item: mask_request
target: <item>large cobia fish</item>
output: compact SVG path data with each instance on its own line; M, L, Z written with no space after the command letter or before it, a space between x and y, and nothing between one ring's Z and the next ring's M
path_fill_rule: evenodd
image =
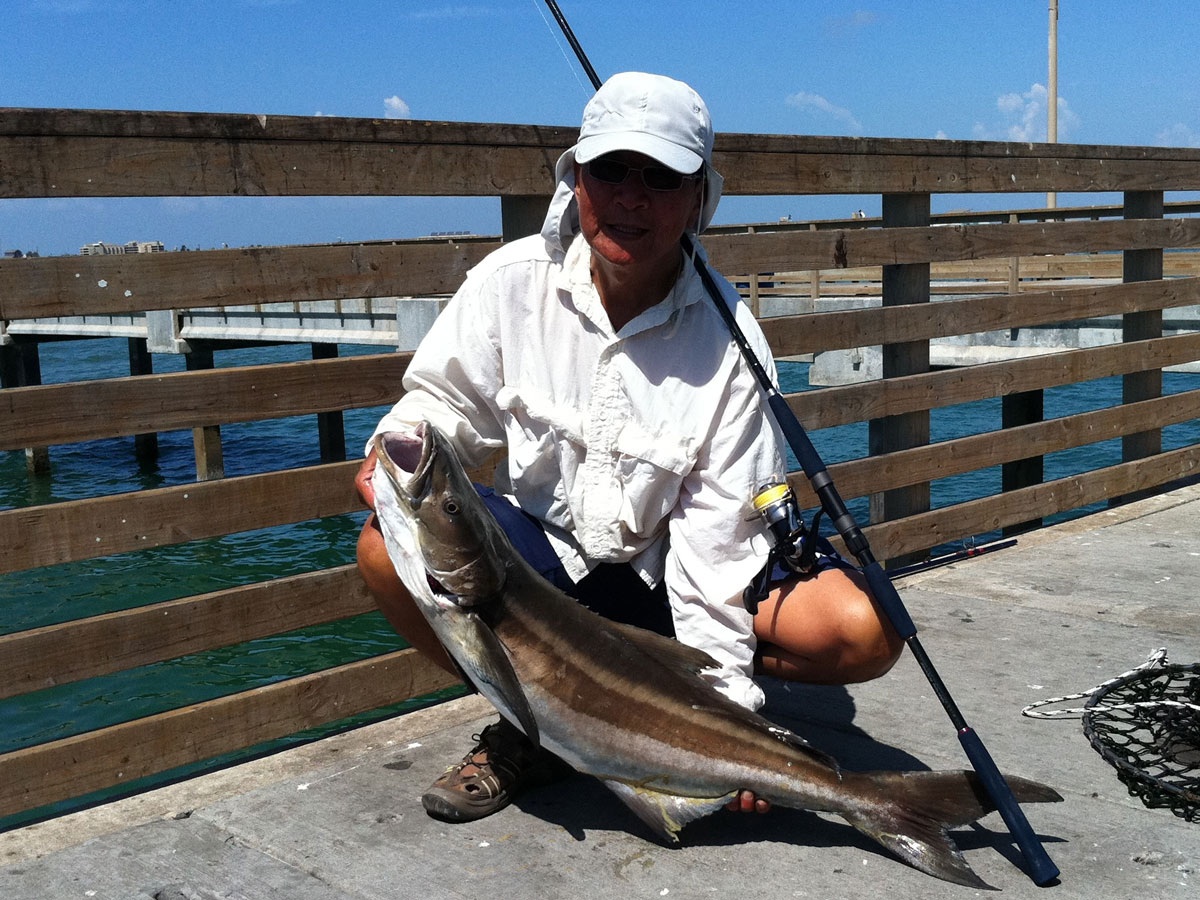
M427 422L408 432L387 432L374 440L379 462L375 477L377 512L393 564L438 636L472 684L529 737L576 768L600 779L664 840L675 844L681 827L724 806L742 788L781 806L835 813L918 869L964 886L986 887L950 840L948 828L971 823L993 808L973 772L848 772L794 734L722 696L697 673L715 664L706 654L659 635L603 619L547 583L518 555L478 496L445 436ZM1035 782L1012 777L1009 782L1018 800L1026 802L1062 800L1054 790Z

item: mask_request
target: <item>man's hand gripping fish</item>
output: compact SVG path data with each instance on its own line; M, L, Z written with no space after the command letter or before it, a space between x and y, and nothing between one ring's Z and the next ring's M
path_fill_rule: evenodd
M379 464L375 480L377 511L392 562L437 635L469 681L534 742L550 750L579 771L599 778L665 841L675 844L684 825L721 808L743 788L776 805L837 814L920 871L966 886L986 887L951 841L947 829L971 823L994 808L972 771L848 772L794 734L723 696L698 674L715 664L705 653L650 632L605 620L546 582L515 551L478 496L445 436L424 422L411 432L388 432L375 438ZM1019 802L1061 801L1052 788L1024 779L1008 779Z

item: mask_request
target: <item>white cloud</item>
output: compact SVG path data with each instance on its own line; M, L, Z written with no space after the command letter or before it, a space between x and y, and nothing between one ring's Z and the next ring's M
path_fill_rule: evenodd
M396 94L384 100L385 112L385 117L389 119L405 119L411 117L411 111L409 105Z
M977 122L972 133L976 139L1024 142L1045 142L1048 138L1048 115L1049 93L1046 86L1036 83L1025 93L1008 93L998 97L996 105L1000 115L1000 121L992 126ZM1060 95L1057 99L1057 140L1064 141L1081 123L1081 119L1070 109L1066 100Z
M1200 147L1200 133L1190 126L1182 123L1176 123L1161 131L1157 136L1155 143L1160 146L1181 147Z
M819 95L807 92L798 92L786 97L786 104L805 112L832 119L842 125L852 134L861 134L863 129L861 124L849 110L835 105L825 98Z

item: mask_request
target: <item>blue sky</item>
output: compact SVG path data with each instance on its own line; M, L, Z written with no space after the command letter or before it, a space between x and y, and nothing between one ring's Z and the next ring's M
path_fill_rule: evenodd
M463 0L459 2L271 0L172 3L152 0L8 0L0 33L0 107L108 108L433 119L575 125L591 90L541 0ZM599 73L631 69L658 71L689 81L707 99L718 131L920 138L1045 140L1048 0L845 0L728 3L709 0L558 0ZM168 246L210 247L407 237L447 230L498 231L498 203L490 200L331 198L152 199L148 200L0 201L0 248L69 254L88 241L162 240ZM1059 141L1091 144L1200 146L1200 4L1193 0L1059 0ZM860 207L877 214L878 198L728 198L717 214L718 223L843 216Z

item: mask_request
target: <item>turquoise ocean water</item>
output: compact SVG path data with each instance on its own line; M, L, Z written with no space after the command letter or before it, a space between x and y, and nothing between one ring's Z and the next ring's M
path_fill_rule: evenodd
M351 562L363 514L310 522L0 576L0 634ZM0 754L394 650L404 645L377 613L0 701ZM161 433L158 462L142 468L134 456L132 437L51 448L51 474L34 477L27 474L23 452L0 452L0 510L183 483L195 477L191 432ZM225 426L222 431L227 476L319 463L315 416ZM86 340L41 346L42 377L45 383L119 376L129 373L124 340ZM1046 391L1046 416L1053 417L1112 405L1120 400L1120 379L1108 379ZM940 440L995 429L1000 421L999 399L933 411L933 439ZM1046 457L1046 480L1120 462L1120 441L1109 441ZM935 508L1000 491L1000 468L934 482L931 500ZM866 424L816 431L810 437L827 464L866 454ZM217 353L219 367L308 358L304 345ZM385 408L349 411L344 418L349 455L356 456ZM167 773L156 784L318 736L305 734L201 767ZM1200 442L1200 422L1194 421L1164 430L1164 450ZM93 797L1 820L0 830L105 798ZM807 365L784 362L779 369L785 391L807 390ZM325 729L322 734L392 715L431 701L405 703ZM1200 375L1165 373L1166 393L1200 388ZM181 371L182 357L155 356L155 372ZM376 347L342 347L342 354L378 352ZM864 503L851 504L861 523L867 521ZM149 786L133 783L126 792Z

